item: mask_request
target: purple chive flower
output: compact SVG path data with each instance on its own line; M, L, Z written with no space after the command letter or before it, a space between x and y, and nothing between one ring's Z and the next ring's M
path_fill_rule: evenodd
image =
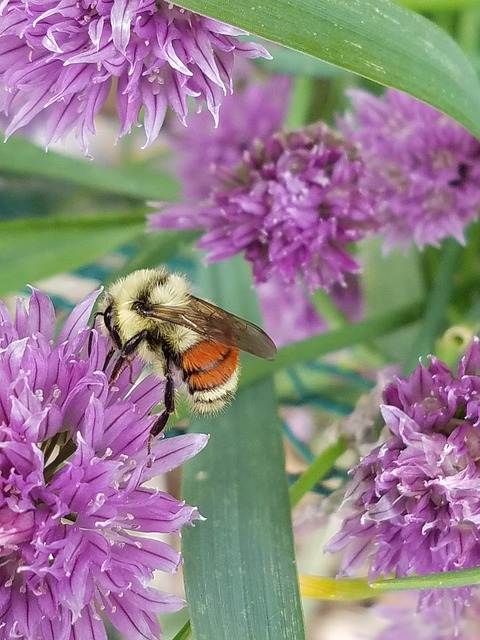
M361 239L376 226L369 200L360 191L357 183L364 167L354 147L323 124L317 124L298 131L273 134L268 140L252 145L244 154L242 162L225 177L202 204L190 203L171 206L162 212L150 216L150 228L205 229L197 247L208 250L208 261L227 259L241 251L252 264L256 283L265 282L275 275L288 284L295 282L298 274L302 275L309 289L313 290L320 286L328 289L335 283L343 283L347 274L359 272L359 266L348 251L349 245Z
M129 378L138 376L140 366L126 371L112 387L102 369L108 347L108 340L86 326L97 292L75 308L54 341L55 319L52 303L46 295L34 289L27 307L19 301L14 322L2 303L0 307L0 482L2 486L0 512L0 633L2 638L40 638L49 640L106 639L104 616L128 638L155 640L161 633L156 614L179 610L184 604L183 600L148 586L155 570L175 572L181 556L164 542L137 533L172 532L200 517L196 509L166 494L143 485L147 480L177 466L200 450L207 443L204 435L181 436L157 441L153 447L154 463L147 456L147 439L152 420L151 411L159 398L158 381L150 375L132 388ZM93 338L88 354L89 335Z
M397 576L419 575L465 568L477 567L480 563L480 495L478 488L480 481L480 342L475 339L459 363L457 377L443 363L431 356L428 367L420 364L408 379L400 378L386 386L383 395L382 415L390 435L385 442L363 458L354 471L352 484L345 499L351 513L344 521L340 531L328 545L329 552L344 550L341 566L341 574L351 574L367 562L370 578L393 573ZM452 599L452 612L457 615L468 599L472 590L465 587L444 592ZM426 604L436 604L442 592L434 591L421 596Z
M412 242L422 248L427 244L438 246L442 239L452 235L460 242L464 242L464 231L467 223L477 218L480 201L480 142L459 124L434 108L404 93L389 88L381 98L356 89L349 93L355 111L339 121L339 125L345 136L359 145L367 168L362 178L362 187L372 200L384 233L386 251L397 245L406 250Z
M157 136L163 123L167 107L171 107L183 122L188 112L187 99L192 96L198 104L205 101L216 122L223 95L231 89L231 74L235 56L251 58L271 56L259 45L238 40L245 32L209 18L198 15L164 0L69 0L45 1L5 0L0 6L0 76L8 94L4 106L9 116L8 136L44 112L48 113L45 129L47 143L57 140L71 130L75 130L78 142L85 150L87 132L95 133L94 120L113 87L115 92L121 137L142 119L148 146Z

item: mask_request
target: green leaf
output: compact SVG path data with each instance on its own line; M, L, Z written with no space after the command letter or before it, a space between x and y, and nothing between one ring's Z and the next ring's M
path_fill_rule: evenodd
M60 272L72 270L95 260L114 248L131 240L144 229L144 213L130 214L121 215L93 214L88 216L76 217L67 216L16 220L0 223L0 295L21 289L26 285Z
M261 2L229 0L183 0L182 6L244 29L257 35L337 65L381 84L401 89L431 104L456 119L480 138L480 122L478 115L480 104L480 84L472 67L460 48L446 33L424 18L387 0L265 0Z
M334 78L340 75L349 76L344 71L338 67L324 61L301 52L271 43L267 48L274 59L268 60L261 59L258 63L261 68L270 73L276 73L280 74L306 76L317 78ZM265 44L262 39L258 39L261 44Z
M46 152L25 139L20 137L13 136L5 143L0 145L0 170L4 172L62 180L93 190L132 197L143 200L175 200L178 194L178 185L175 179L165 173L158 171L149 171L142 166L126 168L118 168L101 166L89 160L73 158L51 151Z
M190 246L198 238L199 233L195 231L183 231L163 230L161 231L151 232L141 237L138 243L137 251L135 251L134 256L112 274L112 278L116 278L124 276L138 269L149 268L155 268L159 265L167 261L176 254L180 254L184 248Z
M192 430L211 433L210 442L204 451L185 466L184 497L190 503L197 505L206 520L183 532L184 575L194 637L198 640L279 640L301 640L305 637L296 574L287 483L284 466L284 455L272 381L267 379L240 392L229 408L215 418L193 421ZM249 319L258 318L247 268L237 259L221 265L212 265L205 273L209 281L202 293L219 304Z

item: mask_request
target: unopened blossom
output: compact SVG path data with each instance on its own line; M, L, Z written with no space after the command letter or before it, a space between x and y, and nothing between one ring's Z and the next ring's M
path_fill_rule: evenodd
M372 199L384 235L386 250L398 245L405 250L413 243L422 248L427 244L437 246L445 238L451 236L463 243L466 224L477 218L480 205L480 142L457 122L434 108L404 93L389 88L380 98L359 90L349 92L354 111L339 121L340 130L353 142L359 144L367 168L362 178L362 187Z
M34 290L27 306L20 300L13 320L2 303L0 307L0 532L0 637L35 640L106 640L105 617L128 638L155 640L162 634L156 615L178 610L185 601L149 586L154 570L174 572L182 558L166 543L148 536L152 533L176 532L199 517L197 509L144 484L148 479L177 466L200 450L207 443L204 435L181 436L157 441L152 450L153 461L147 454L147 439L154 418L150 414L159 397L158 380L149 375L133 387L129 378L136 379L140 369L135 363L112 386L103 370L109 341L86 326L97 294L93 294L74 309L55 340L55 318L51 301L44 293Z
M259 45L237 39L245 32L210 18L198 15L164 0L100 0L96 2L65 0L46 1L6 0L0 4L0 77L7 94L4 106L10 120L5 135L10 135L38 117L44 123L47 143L59 139L73 129L82 148L87 148L87 134L95 131L94 118L104 104L110 92L114 91L121 137L129 132L132 126L144 126L147 145L157 138L169 106L184 123L188 110L188 99L193 98L199 105L204 101L216 122L223 96L232 89L231 74L235 56L251 58L270 55Z
M384 389L381 413L389 435L383 443L362 459L353 472L353 481L344 501L347 514L340 531L327 546L329 551L342 551L341 575L350 575L366 565L371 579L392 574L399 577L477 567L480 563L480 467L480 342L475 338L461 360L456 375L442 362L431 356L428 366L420 364L409 378L398 378ZM458 615L470 596L471 588L463 587L445 591L446 598L452 601L452 615ZM440 589L422 595L424 603L434 604L443 597Z
M275 133L263 142L257 142L244 152L242 162L224 176L221 182L203 203L194 202L171 206L162 212L150 215L150 228L203 229L204 233L197 244L199 248L206 249L208 261L224 260L240 252L252 263L256 283L265 282L275 275L284 283L292 284L300 275L311 291L319 287L328 289L336 283L343 284L347 274L359 272L360 267L349 251L351 244L360 240L375 228L374 216L368 199L360 191L358 181L364 167L354 147L323 124L317 124L298 131Z

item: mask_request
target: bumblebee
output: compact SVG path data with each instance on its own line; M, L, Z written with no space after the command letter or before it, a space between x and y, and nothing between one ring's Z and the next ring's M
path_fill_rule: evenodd
M118 356L112 370L111 381L116 380L125 366L136 356L151 366L159 377L166 380L164 403L165 407L152 427L151 438L161 433L175 408L174 371L180 371L188 392L192 410L199 414L212 414L223 408L234 396L238 383L240 350L270 360L275 357L276 347L268 335L259 327L193 295L187 280L183 275L169 272L164 268L138 270L112 284L108 289L96 315L103 318L104 332L110 336L113 344L107 362L117 352Z

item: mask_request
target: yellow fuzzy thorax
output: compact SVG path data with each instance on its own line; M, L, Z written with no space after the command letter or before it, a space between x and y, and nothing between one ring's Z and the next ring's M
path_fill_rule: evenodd
M101 307L103 311L111 304L115 317L114 325L123 343L144 330L159 332L171 346L175 352L179 353L199 341L199 336L187 328L176 325L156 319L143 317L132 308L135 301L143 299L152 304L166 306L179 307L188 306L190 291L189 284L185 277L174 273L170 273L165 268L143 269L134 272L112 284L108 289ZM143 359L152 362L152 354L147 354L145 349L141 349L138 355Z

